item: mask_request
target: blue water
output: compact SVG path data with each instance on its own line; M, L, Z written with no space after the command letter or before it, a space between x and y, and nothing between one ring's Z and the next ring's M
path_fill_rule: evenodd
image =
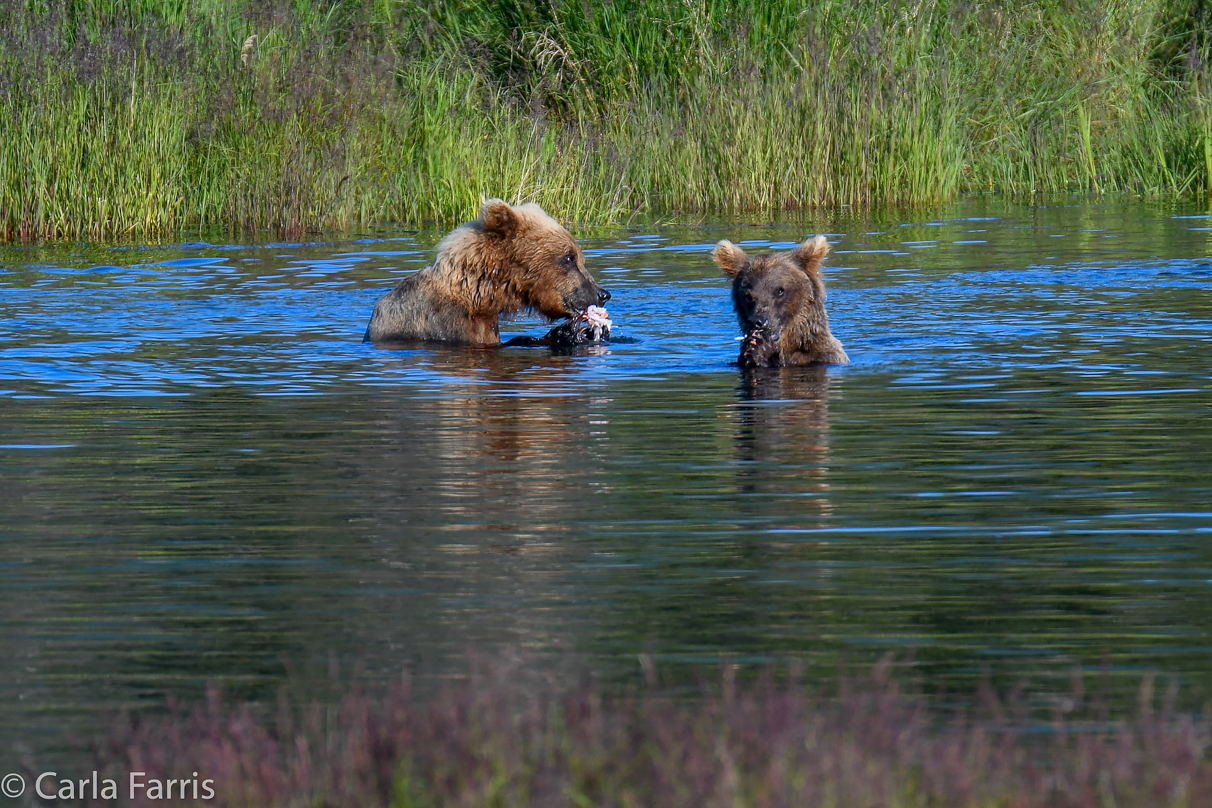
M468 652L524 654L536 665L587 665L623 682L638 675L641 652L672 672L717 664L724 654L750 668L794 655L827 678L840 660L862 663L893 651L933 683L963 690L983 675L1066 688L1073 668L1103 669L1114 688L1131 693L1146 670L1175 676L1193 700L1212 695L1212 259L1212 217L1190 207L1129 202L1033 206L972 199L944 210L781 222L577 229L590 269L610 292L615 334L633 340L559 357L541 349L383 349L360 342L372 305L397 279L427 263L442 232L400 232L300 243L12 246L0 250L0 764L71 732L88 735L106 710L159 706L168 692L192 699L211 681L240 698L270 701L282 682L323 685L335 668L381 682L405 668L436 680L462 669ZM724 281L708 251L722 237L753 251L786 248L820 231L835 245L826 265L831 324L854 362L849 367L742 374L734 365L738 335ZM545 324L522 317L504 331L540 334Z

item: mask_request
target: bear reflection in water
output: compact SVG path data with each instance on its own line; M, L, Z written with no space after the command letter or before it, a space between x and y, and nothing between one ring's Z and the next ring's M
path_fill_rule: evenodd
M824 366L769 367L743 368L738 386L734 434L736 457L742 461L737 473L738 490L753 493L794 496L798 504L793 510L797 518L783 526L791 528L821 527L820 518L829 512L827 469L829 464L829 440L828 403L832 384L840 384L838 377L830 378Z
M768 510L765 498L741 498L739 506L759 508L761 520L792 528L812 527L827 507L829 458L829 399L844 379L821 366L743 369L736 378L729 374L704 388L687 379L662 380L654 385L641 380L620 385L586 385L575 371L584 359L555 353L446 346L440 349L399 352L392 358L412 381L403 406L384 414L384 444L375 453L376 476L397 479L408 492L409 525L443 524L443 534L483 549L538 549L579 524L568 515L584 512L601 486L620 487L607 470L620 464L659 468L666 463L691 463L734 491L795 498L794 507ZM654 442L651 436L671 411L685 407L702 415L701 426Z
M585 490L593 485L577 479L592 477L605 461L608 398L577 383L574 369L583 359L554 352L484 350L478 347L448 345L430 349L402 351L391 357L407 377L421 384L400 397L405 404L384 423L384 435L390 436L375 461L385 477L395 477L408 493L409 525L441 524L443 536L470 549L520 551L552 547L550 541L568 529L567 515L584 509Z

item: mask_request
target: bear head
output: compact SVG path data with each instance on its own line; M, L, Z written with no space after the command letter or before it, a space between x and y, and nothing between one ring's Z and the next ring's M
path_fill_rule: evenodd
M611 296L587 273L583 252L568 231L534 203L512 206L498 198L483 202L479 219L455 230L439 246L437 263L452 268L452 285L459 287L467 298L468 308L475 313L511 313L524 309L533 310L552 320L576 316L592 305L603 305Z
M736 314L744 335L740 361L742 365L755 366L846 361L840 345L830 334L825 306L826 294L821 269L821 260L828 253L829 245L823 236L817 236L788 251L749 257L738 247L726 240L720 241L713 250L713 258L732 283L732 296Z

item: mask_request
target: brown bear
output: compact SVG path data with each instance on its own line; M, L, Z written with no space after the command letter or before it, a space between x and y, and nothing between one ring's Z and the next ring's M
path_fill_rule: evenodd
M830 332L825 306L826 294L821 271L821 261L830 248L823 236L818 236L789 251L761 255L750 258L739 248L726 240L720 241L713 250L713 258L732 282L732 295L736 313L744 335L738 363L743 367L764 367L821 364L847 364L848 358L841 344Z
M611 296L586 272L583 253L568 231L533 203L514 207L497 198L483 202L480 218L456 228L439 243L434 263L403 279L396 287L377 302L364 338L368 341L445 341L487 346L500 345L499 317L526 310L535 311L550 319L579 317L589 306L604 304Z

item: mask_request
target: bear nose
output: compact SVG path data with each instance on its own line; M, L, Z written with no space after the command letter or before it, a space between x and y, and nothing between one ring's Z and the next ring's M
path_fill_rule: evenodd
M609 291L603 289L599 291L598 300L598 304L602 305L611 299L611 295Z

